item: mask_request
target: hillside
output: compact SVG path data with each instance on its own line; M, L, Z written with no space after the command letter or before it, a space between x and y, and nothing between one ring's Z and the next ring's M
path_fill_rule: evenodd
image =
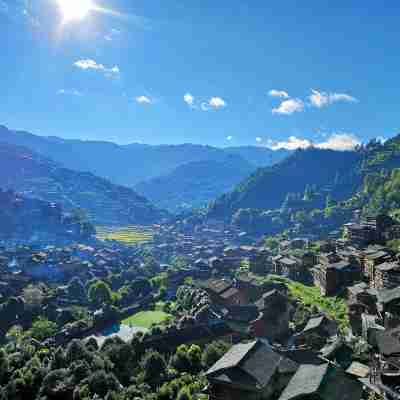
M285 151L273 151L269 149L254 146L222 149L209 146L189 144L175 145L162 145L154 146L136 143L127 145L119 145L109 142L73 140L68 140L55 137L46 137L34 135L28 132L10 130L0 125L0 141L26 147L44 156L52 159L70 169L82 171L87 171L121 185L132 187L140 182L168 174L172 172L178 167L188 163L202 161L214 161L223 162L229 154L239 155L256 167L269 165L280 160L287 155Z
M64 168L57 163L23 147L8 144L0 143L0 187L14 190L30 197L58 203L66 210L81 208L86 211L91 222L106 224L147 224L159 221L166 214L157 209L146 199L136 193L131 189L113 184L107 180L86 172L78 172Z
M290 193L303 193L307 186L332 186L340 182L335 191L337 200L343 199L352 194L358 183L358 178L353 172L360 159L360 154L356 152L342 152L312 148L304 150L298 150L291 156L272 167L260 168L256 172L236 186L233 191L220 197L210 207L209 216L220 218L230 217L239 209L251 208L256 209L270 209L279 208Z
M351 206L361 208L364 214L375 214L379 212L389 212L400 215L400 198L399 194L400 186L400 135L389 140L383 144L374 141L368 144L362 153L362 158L358 167L359 172L362 177L362 184L354 195L350 199L347 203Z
M0 240L12 240L18 242L22 242L45 243L46 245L64 243L72 240L85 240L94 234L94 227L75 212L70 216L64 214L62 208L57 204L35 199L25 197L10 190L6 191L0 190Z
M211 160L192 162L180 166L170 173L166 175L143 182L135 186L135 190L142 194L159 207L167 209L173 212L183 211L195 207L201 207L206 205L212 200L224 193L233 189L235 185L254 171L255 167L239 156L230 155L223 161L215 161Z

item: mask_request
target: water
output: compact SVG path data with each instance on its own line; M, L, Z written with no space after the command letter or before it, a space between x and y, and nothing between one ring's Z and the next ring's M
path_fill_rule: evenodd
M146 333L148 329L140 327L124 325L122 324L115 324L107 328L95 335L89 336L96 340L99 346L101 346L107 338L117 336L123 340L123 341L127 342L132 339L133 335L139 332Z

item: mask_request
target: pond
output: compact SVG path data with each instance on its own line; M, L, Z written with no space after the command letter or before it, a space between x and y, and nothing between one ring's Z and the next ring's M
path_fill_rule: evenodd
M147 333L148 329L142 327L134 326L130 325L130 326L122 324L115 324L94 335L92 335L87 339L94 338L97 342L100 347L107 338L118 336L120 338L124 341L127 342L132 339L132 337L135 333L140 332Z

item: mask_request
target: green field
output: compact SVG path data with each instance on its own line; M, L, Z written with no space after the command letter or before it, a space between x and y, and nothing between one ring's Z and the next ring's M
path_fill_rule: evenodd
M129 225L121 227L109 226L96 226L96 235L97 239L105 241L106 240L112 240L117 241L123 243L127 245L135 245L139 243L150 242L153 238L153 234L150 229L143 227Z
M161 324L163 322L167 320L172 316L164 312L160 311L142 311L122 321L122 324L130 326L134 326L138 327L149 328L153 325Z

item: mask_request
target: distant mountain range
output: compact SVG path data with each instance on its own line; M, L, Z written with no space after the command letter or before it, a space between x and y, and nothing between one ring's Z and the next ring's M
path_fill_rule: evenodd
M89 172L80 172L65 168L58 163L25 147L0 142L0 188L16 190L26 196L60 204L66 211L80 208L86 211L90 221L99 224L148 224L158 222L168 214L153 206L149 201L129 188L116 185L105 179L96 176Z
M112 142L69 140L56 137L48 137L38 136L27 132L10 130L4 126L0 126L0 141L7 143L26 147L61 164L66 168L81 171L87 171L121 185L132 187L138 183L172 173L176 168L189 163L201 161L225 162L227 155L235 155L241 157L255 168L271 165L285 158L290 152L283 150L274 151L264 147L249 146L245 147L232 147L223 149L209 146L189 144L173 145L153 145L140 144L118 145Z
M142 194L159 207L167 209L172 212L177 213L196 207L203 207L222 194L232 190L236 184L256 170L254 166L238 155L227 155L225 160L215 161L216 160L194 161L180 166L166 175L148 180L139 184L134 187L136 191Z

